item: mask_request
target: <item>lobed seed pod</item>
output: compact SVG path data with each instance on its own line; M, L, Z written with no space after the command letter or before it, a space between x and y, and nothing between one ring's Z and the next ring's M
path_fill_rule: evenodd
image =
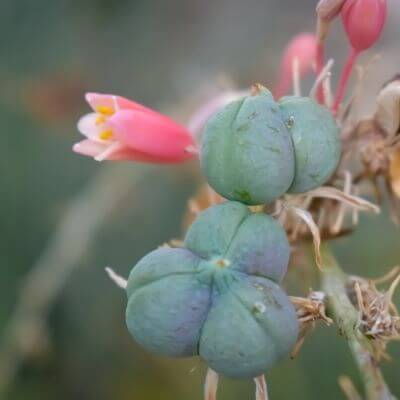
M166 248L159 249L147 255L134 267L129 277L127 289L128 303L126 314L127 326L134 338L147 349L156 353L174 357L185 357L199 355L217 372L233 378L248 378L258 376L288 354L296 341L298 333L298 323L295 311L289 299L279 286L286 272L290 250L284 230L273 218L264 214L253 214L242 203L228 202L210 208L202 213L188 231L183 248L176 249Z
M294 157L292 140L278 107L271 94L267 89L257 86L252 95L231 103L211 118L206 125L201 152L201 163L203 171L210 185L225 198L253 205L268 203L283 195L291 185L294 177Z
M323 185L331 176L334 172L340 160L341 148L339 134L339 129L330 111L326 108L318 104L308 97L301 97L291 96L282 98L279 103L279 107L282 113L293 139L295 155L295 172L294 179L288 191L292 193L302 193Z

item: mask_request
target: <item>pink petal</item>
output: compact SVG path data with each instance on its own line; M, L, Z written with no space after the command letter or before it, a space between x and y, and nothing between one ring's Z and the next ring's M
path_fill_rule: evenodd
M167 160L160 158L154 157L134 150L128 147L124 147L124 148L114 152L107 157L106 160L115 161L131 161L147 163L154 163L159 164L172 163L172 161ZM98 157L101 154L107 149L107 145L86 139L77 143L73 147L73 151L76 153L94 158Z
M133 101L127 99L123 97L109 94L103 94L90 92L85 94L85 98L86 100L94 111L97 111L98 108L102 106L109 107L114 110L117 108L121 109L142 110L140 111L155 112L153 110Z
M90 113L81 117L77 123L77 127L80 133L81 133L88 138L94 140L98 140L100 141L99 137L101 133L105 129L103 124L97 124L96 121L99 115L95 113Z
M195 143L188 130L167 117L160 114L128 110L121 110L108 119L108 123L117 139L132 149L156 158L165 162L181 162L194 157L194 153L188 151L189 148L196 148Z

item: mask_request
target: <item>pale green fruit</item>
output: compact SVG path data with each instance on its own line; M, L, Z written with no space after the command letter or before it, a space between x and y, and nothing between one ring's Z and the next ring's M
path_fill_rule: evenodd
M296 193L302 193L318 187L322 185L331 177L338 165L341 153L341 144L339 136L339 129L330 111L325 107L318 104L313 100L307 97L301 97L291 96L280 99L279 106L289 130L292 135L295 154L295 172L294 179L289 189L289 192Z
M127 326L134 338L147 349L155 353L175 357L185 357L199 355L218 373L235 378L246 378L259 376L288 354L296 341L298 333L298 323L295 311L289 299L279 286L286 272L290 253L289 245L283 228L270 216L263 214L253 214L242 203L228 202L211 208L201 214L188 231L183 248L161 248L147 255L134 267L129 277L127 290L128 300L126 315Z
M294 156L292 139L278 106L268 89L258 89L257 94L251 95L230 104L212 117L206 125L201 152L201 165L209 184L220 194L227 199L239 201L250 205L269 203L276 199L285 193L292 183L294 176Z

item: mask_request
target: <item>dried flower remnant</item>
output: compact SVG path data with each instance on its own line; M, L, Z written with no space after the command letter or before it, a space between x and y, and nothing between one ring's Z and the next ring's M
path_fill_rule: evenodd
M400 137L399 133L400 117L400 81L396 78L385 86L378 95L375 110L371 116L354 121L345 122L343 128L345 144L343 158L345 163L354 163L355 160L359 162L358 171L354 172L353 185L357 188L361 188L364 181L371 183L377 201L381 204L384 194L378 179L383 178L389 203L392 218L394 222L399 222L400 208L399 202L400 196L399 182L400 178Z
M295 307L300 325L300 331L298 340L292 352L292 358L296 357L300 350L308 333L313 330L317 321L322 321L329 326L334 322L326 315L325 296L324 292L315 292L311 291L307 298L297 297L292 297L290 298Z
M217 398L217 392L219 379L219 375L215 371L210 368L208 368L206 375L204 387L204 400L216 400Z
M331 186L324 186L303 194L289 195L286 196L275 203L275 213L279 215L279 220L284 226L288 234L291 245L299 244L303 241L308 241L311 237L315 243L317 265L322 262L318 262L319 257L319 244L321 240L327 240L350 233L358 222L358 213L362 212L379 213L379 207L358 196L357 189L352 184L351 175L348 173L344 173L344 180L337 177L331 181ZM342 185L343 190L339 190L336 186ZM297 210L302 212L293 212Z
M400 282L400 267L395 267L386 275L382 278L374 280L369 280L359 277L351 277L349 284L349 294L360 313L359 318L358 326L365 336L371 339L371 343L374 351L374 355L377 360L390 358L386 351L386 347L391 341L400 339L400 318L399 313L393 301L394 293ZM389 289L385 292L378 289L378 286L389 281L390 283Z
M391 188L392 193L399 199L400 199L400 149L397 149L392 155L390 162L389 171L389 177Z
M94 111L82 117L78 123L78 130L88 138L74 145L73 150L78 153L95 158L96 161L109 160L128 160L140 162L159 163L181 163L198 155L194 141L188 130L168 117L137 103L119 96L92 93L88 93L85 98Z
M396 77L383 87L377 98L377 105L375 114L375 118L380 127L384 130L385 134L389 137L393 137L400 132L400 77Z

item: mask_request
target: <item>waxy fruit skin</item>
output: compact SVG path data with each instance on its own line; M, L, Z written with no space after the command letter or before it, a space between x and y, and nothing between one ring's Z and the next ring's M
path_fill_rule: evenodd
M172 357L187 357L200 355L214 371L233 378L249 378L258 376L289 354L297 339L298 333L298 322L295 310L289 299L279 285L286 273L290 252L289 244L284 230L276 220L265 214L253 213L243 204L236 202L227 202L210 208L202 213L188 231L183 248L161 248L152 252L139 261L130 274L127 287L128 301L126 316L128 329L136 341L152 352Z
M201 166L209 184L220 194L227 199L234 200L253 205L271 202L285 193L292 183L294 176L294 156L293 145L289 131L285 124L277 104L268 90L264 88L254 95L249 96L230 104L211 118L206 125L201 152Z
M269 204L286 193L303 193L320 186L327 182L334 172L339 162L341 153L341 144L338 127L331 112L308 97L286 96L276 103L267 89L262 88L257 93L230 104L211 118L206 125L201 153L201 165L208 182L212 188L225 198L251 205Z
M339 129L330 111L325 107L318 104L313 100L307 97L298 97L292 96L280 99L279 106L293 139L293 143L295 152L295 162L296 166L294 179L289 189L290 193L302 193L318 187L322 185L331 177L338 165L341 154L341 144L339 134Z

